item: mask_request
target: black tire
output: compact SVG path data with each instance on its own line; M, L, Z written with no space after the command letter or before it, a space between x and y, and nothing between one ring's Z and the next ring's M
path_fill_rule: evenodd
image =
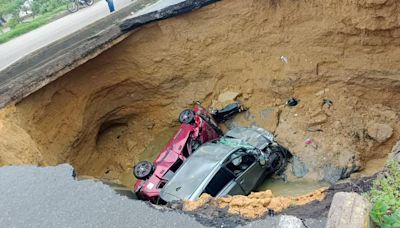
M270 157L273 159L271 165L274 171L275 175L281 175L285 170L288 163L288 159L290 158L290 154L284 147L278 146L275 146L271 147L272 152Z
M133 167L133 174L137 179L144 180L148 178L152 175L154 171L154 167L152 163L148 161L142 161L138 163Z
M79 0L70 0L69 2L68 0L67 7L68 11L72 13L74 13L78 11L79 9L79 3L77 1Z
M189 124L193 122L194 120L195 113L190 109L186 109L182 111L179 116L179 119L178 119L180 123L185 123Z
M85 0L86 5L89 6L93 5L94 4L94 0Z

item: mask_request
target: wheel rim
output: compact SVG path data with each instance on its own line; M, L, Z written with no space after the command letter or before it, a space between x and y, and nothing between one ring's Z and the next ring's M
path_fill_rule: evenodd
M182 111L179 117L180 122L183 123L189 123L193 121L194 115L193 111L189 109L187 110Z
M138 177L142 177L142 178L146 176L151 172L151 168L152 168L150 163L146 162L145 162L138 164L135 168L135 173Z

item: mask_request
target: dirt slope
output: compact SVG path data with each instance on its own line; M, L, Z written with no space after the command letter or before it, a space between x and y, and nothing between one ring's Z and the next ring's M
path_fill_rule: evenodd
M362 167L366 160L385 157L393 143L399 139L398 118L400 93L400 19L400 2L393 0L315 0L311 1L267 0L233 0L217 3L191 13L148 25L105 52L28 97L14 107L2 110L0 132L14 140L3 138L0 148L0 165L27 163L49 165L67 161L72 163L80 174L119 180L126 184L132 181L130 166L144 156L145 149L156 135L175 125L180 110L189 106L193 100L202 100L207 105L219 106L226 101L220 95L229 92L238 93L237 98L250 107L250 113L240 116L233 124L258 125L276 133L278 140L306 163L309 169L306 178L321 179L325 176L323 167ZM299 105L291 108L283 105L290 96L300 99ZM323 99L330 99L334 104L330 107L322 105ZM309 146L303 142L308 139L313 141Z

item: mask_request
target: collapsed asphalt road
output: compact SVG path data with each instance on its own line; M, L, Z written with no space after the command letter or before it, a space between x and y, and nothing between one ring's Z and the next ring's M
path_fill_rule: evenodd
M0 227L191 227L191 228L208 226L229 227L235 227L240 224L224 223L226 219L222 218L220 222L201 221L190 215L170 210L158 210L141 201L133 200L117 194L107 185L91 180L77 181L72 178L72 167L66 164L55 167L48 167L40 168L32 166L8 166L0 168L0 203ZM269 217L247 224L243 227L303 227L303 223L297 218L290 216ZM323 223L314 220L306 221L308 227L323 227Z

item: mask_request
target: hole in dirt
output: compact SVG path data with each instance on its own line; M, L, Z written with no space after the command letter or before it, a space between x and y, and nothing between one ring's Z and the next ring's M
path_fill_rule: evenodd
M296 158L289 165L286 172L288 182L272 179L265 182L258 190L273 189L275 195L301 194L300 189L314 189L328 181L334 182L344 177L370 174L382 167L387 154L399 138L399 102L398 57L392 46L393 37L389 36L391 23L384 30L367 26L383 24L367 20L365 27L369 32L363 32L353 23L337 24L345 18L357 18L364 22L367 9L342 12L335 10L329 12L332 16L323 20L315 19L315 9L303 4L287 4L283 1L274 0L266 4L263 0L249 4L244 1L227 1L199 12L145 27L106 51L29 96L16 105L15 110L5 111L5 121L1 125L1 164L41 164L48 165L71 162L80 174L100 179L112 180L132 189L135 181L132 175L132 166L142 160L153 161L177 130L177 118L181 110L189 108L193 100L203 100L206 106L221 108L228 102L240 99L250 110L225 123L228 128L236 126L259 126L274 133L280 143L289 149ZM294 106L285 105L292 96L299 102ZM230 12L221 14L221 5ZM293 20L299 21L301 25L293 24ZM200 20L205 23L187 23ZM228 24L221 26L222 20ZM328 4L325 10L330 11Z

